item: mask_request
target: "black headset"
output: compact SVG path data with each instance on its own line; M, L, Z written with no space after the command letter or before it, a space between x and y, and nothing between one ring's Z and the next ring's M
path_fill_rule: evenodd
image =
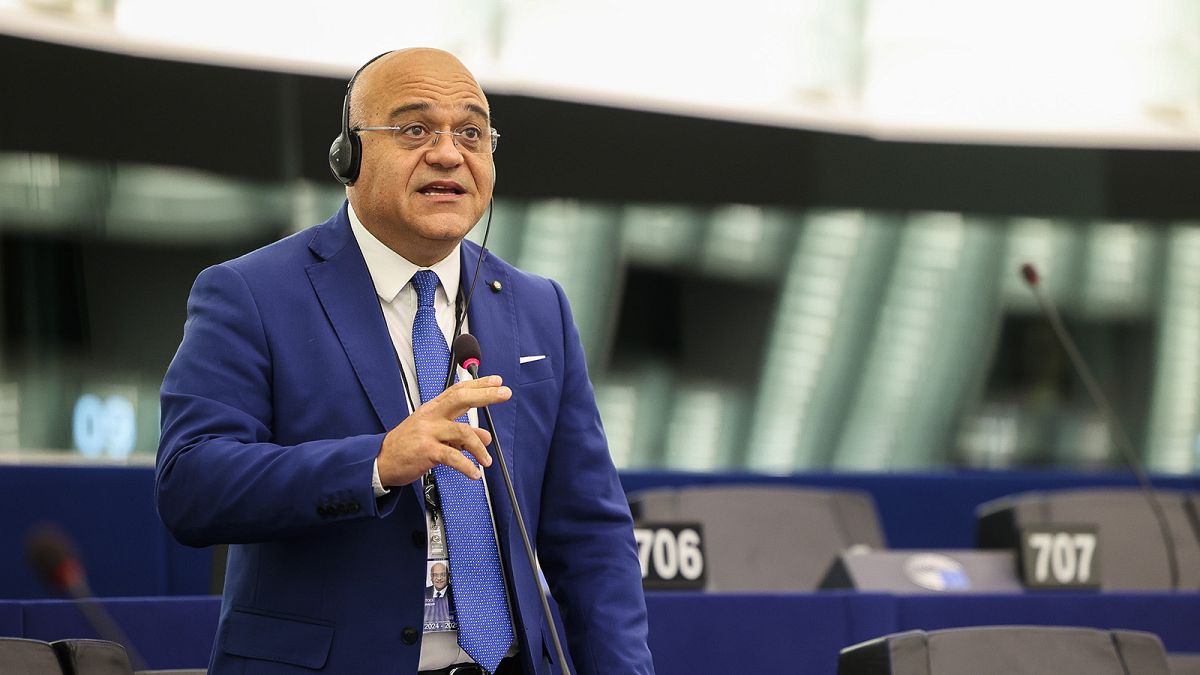
M349 126L351 95L357 78L365 68L375 61L393 52L387 51L374 57L360 67L348 82L344 99L340 134L336 137L330 147L328 159L331 170L336 179L344 185L352 185L359 175L362 155L361 142L357 132L351 130ZM493 190L496 182L496 169L493 157L492 168Z
M351 130L349 126L350 103L353 88L357 78L365 68L378 59L393 52L387 51L374 57L360 67L348 82L344 99L340 134L336 137L330 147L329 154L329 165L333 174L338 181L345 185L351 185L357 178L359 173L361 161L361 142L357 133Z

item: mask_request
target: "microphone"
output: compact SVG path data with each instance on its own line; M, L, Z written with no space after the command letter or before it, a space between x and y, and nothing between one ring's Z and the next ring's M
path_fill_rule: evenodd
M1038 287L1040 280L1039 276L1033 265L1029 263L1026 263L1021 266L1021 274L1026 283L1034 290L1035 295L1041 296L1038 293Z
M26 556L30 566L38 577L48 586L73 598L90 597L91 592L87 584L84 572L73 545L61 529L52 525L44 524L34 528L27 537Z
M483 406L482 410L496 450L494 454L506 487L521 537L527 559L538 591L545 620L550 632L562 671L566 675L571 675L554 619L551 613L545 589L540 580L541 576L525 523L500 444L499 437L488 406ZM468 371L473 378L478 379L478 369L481 363L481 350L477 339L469 333L463 333L456 338L453 345L454 363Z
M123 646L135 670L145 670L145 662L122 630L105 609L97 602L87 582L83 566L69 537L61 528L53 524L40 524L31 529L26 538L26 556L31 568L44 583L55 590L77 601L81 613L100 638Z
M481 350L477 339L469 333L462 333L455 339L453 349L456 365L468 371L474 379L478 377L478 368L481 364Z
M1032 291L1044 315L1093 401L1108 425L1113 439L1134 476L1149 505L1160 530L1168 553L1169 574L1172 590L1179 588L1179 574L1176 548L1165 513L1154 492L1153 488L1128 435L1064 324L1055 305L1040 288L1040 277L1035 267L1030 263L1023 263L1020 269L1021 276Z

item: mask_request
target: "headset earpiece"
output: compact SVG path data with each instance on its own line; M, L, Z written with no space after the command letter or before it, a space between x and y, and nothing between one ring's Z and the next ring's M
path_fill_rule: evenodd
M357 134L351 132L348 125L349 103L349 88L344 102L342 126L341 133L334 139L329 151L329 165L336 179L344 185L351 185L358 176L361 159L361 144Z
M368 61L356 71L348 83L344 99L340 134L334 140L330 147L328 161L332 172L337 180L345 185L352 185L358 176L361 163L361 142L356 132L351 131L349 124L349 119L352 91L357 78L366 67L376 60L392 52L388 51L378 55Z

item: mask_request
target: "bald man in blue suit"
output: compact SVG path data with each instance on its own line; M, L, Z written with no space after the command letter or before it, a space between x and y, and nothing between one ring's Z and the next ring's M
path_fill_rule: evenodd
M520 271L463 239L491 201L494 178L488 102L468 71L446 52L418 49L390 53L363 68L345 102L360 164L347 177L347 202L330 220L242 257L205 270L192 288L184 337L162 385L162 435L157 464L156 497L159 513L176 538L189 545L231 544L219 627L210 667L212 673L386 673L452 672L427 666L433 638L422 633L428 542L422 479L436 463L451 466L474 479L484 474L517 639L499 671L548 674L559 670L538 599L538 583L524 556L510 500L488 450L490 431L454 421L469 409L489 404L517 496L567 633L567 647L577 673L652 673L645 607L629 510L609 455L567 298L555 282ZM482 282L464 317L484 356L480 379L460 381L423 405L414 395L411 346L404 334L416 297L400 276L430 268L439 275L439 320L458 311L477 264Z

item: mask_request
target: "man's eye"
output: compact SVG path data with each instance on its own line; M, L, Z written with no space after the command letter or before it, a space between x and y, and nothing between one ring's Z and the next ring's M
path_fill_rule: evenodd
M462 137L469 141L476 141L482 139L482 131L475 127L466 127L461 130Z
M411 138L423 138L429 135L429 132L427 128L420 124L412 124L401 128L400 135Z

